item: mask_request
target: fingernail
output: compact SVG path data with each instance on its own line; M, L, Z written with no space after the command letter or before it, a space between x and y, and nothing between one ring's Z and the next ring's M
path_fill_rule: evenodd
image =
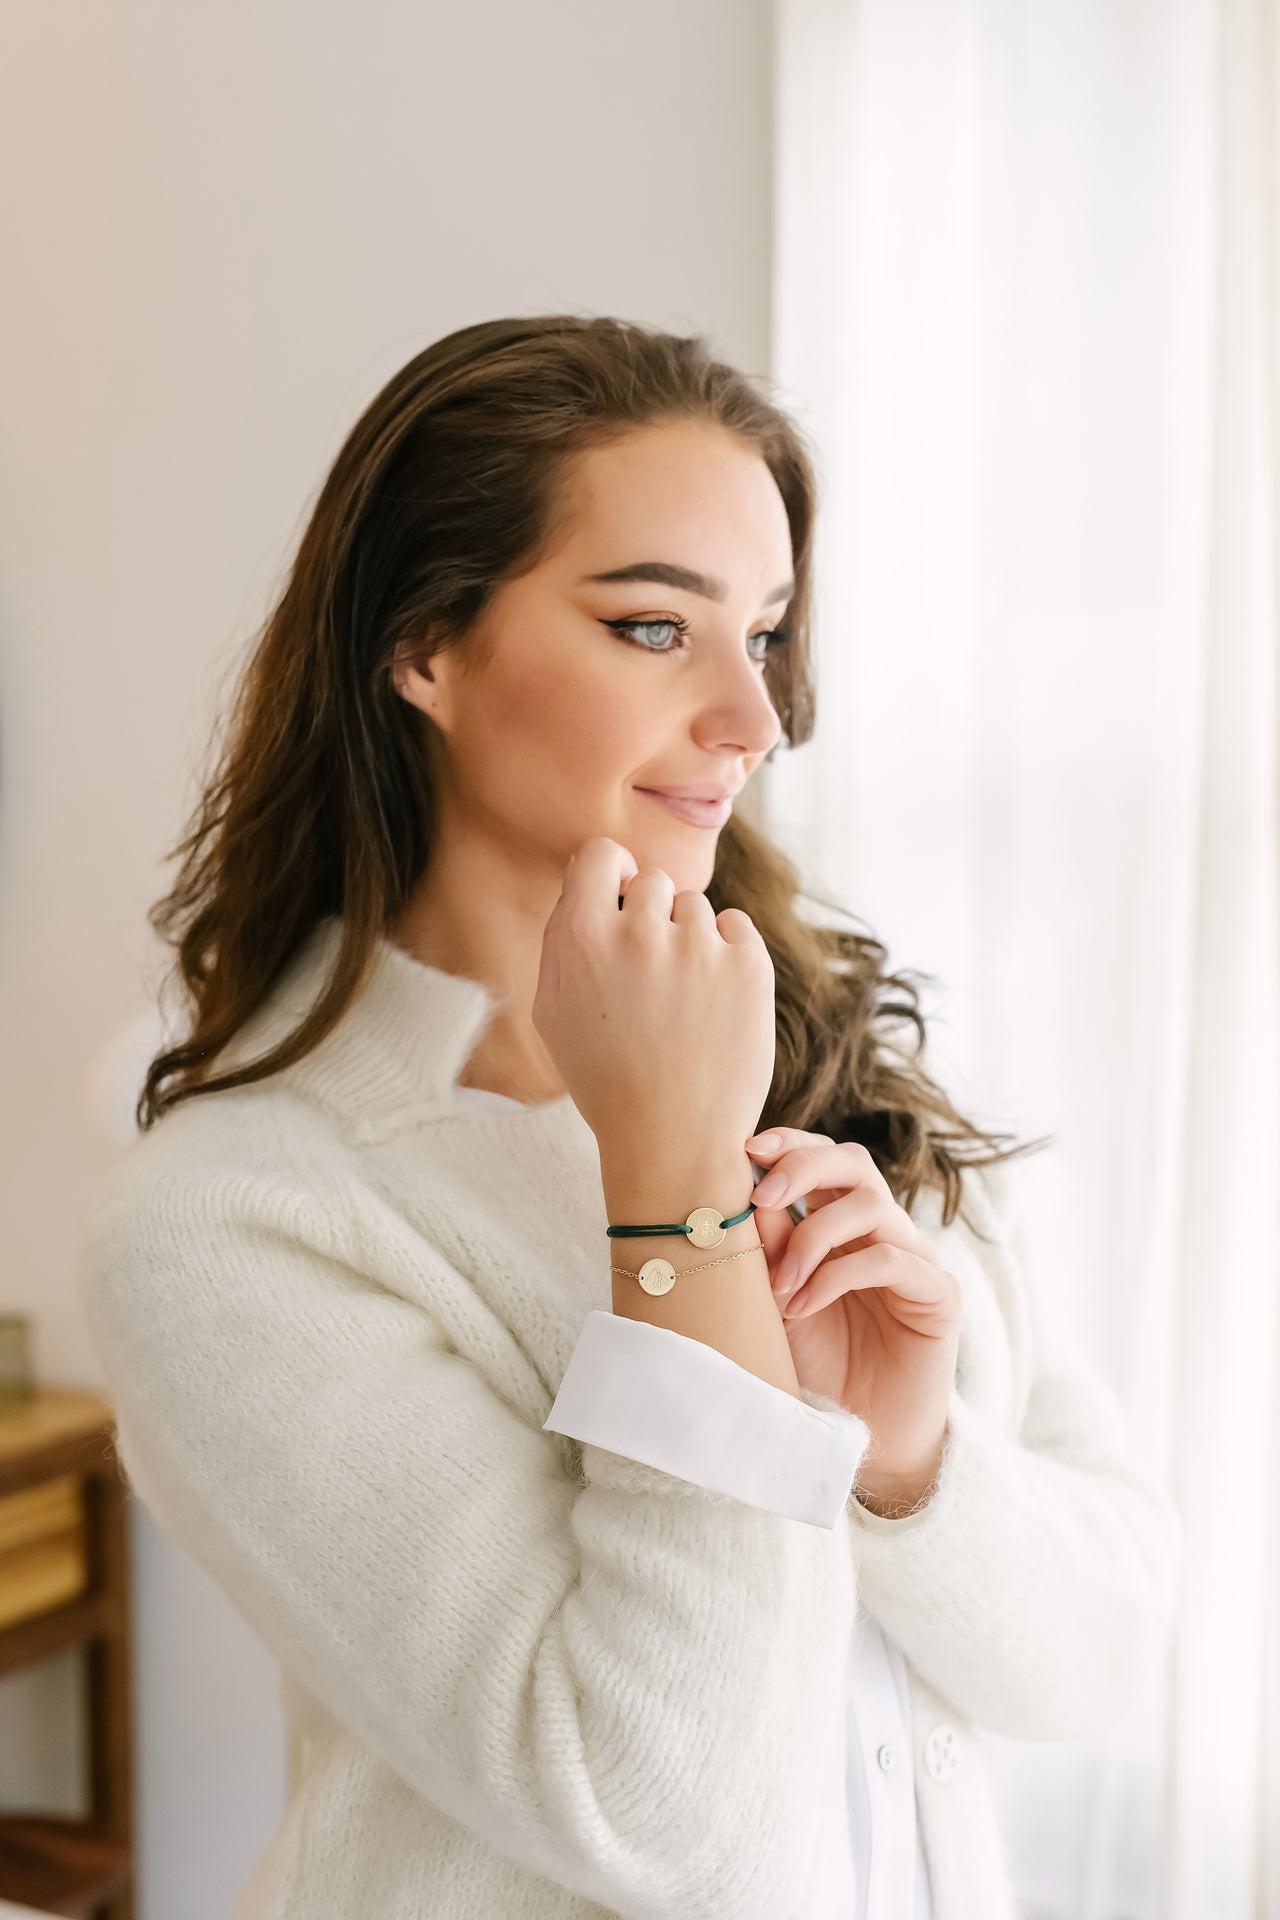
M798 1272L798 1263L793 1255L785 1255L779 1264L775 1274L775 1285L780 1296L784 1297L793 1290Z
M779 1135L775 1132L769 1132L759 1135L753 1136L745 1143L748 1148L755 1146L766 1152L776 1149L779 1144Z
M753 1190L753 1199L757 1205L773 1205L788 1188L788 1176L779 1169L774 1169L767 1174Z

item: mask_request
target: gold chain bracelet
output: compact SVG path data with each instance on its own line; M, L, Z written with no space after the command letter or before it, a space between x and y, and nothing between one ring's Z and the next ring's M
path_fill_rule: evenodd
M695 1272L735 1259L764 1248L762 1242L758 1241L729 1255L701 1263L694 1267L677 1269L669 1262L659 1257L646 1261L638 1272L611 1264L610 1271L637 1279L644 1290L653 1295L665 1294L671 1289L677 1276Z

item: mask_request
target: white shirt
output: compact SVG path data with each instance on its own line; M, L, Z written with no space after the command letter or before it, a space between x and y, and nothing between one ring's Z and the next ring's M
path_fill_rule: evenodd
M638 1459L661 1465L700 1486L734 1492L751 1503L811 1521L814 1510L799 1507L789 1485L763 1481L761 1467L797 1438L783 1427L786 1409L770 1385L740 1366L727 1376L704 1343L626 1317L595 1314L572 1355L545 1427ZM901 1653L860 1603L855 1620L848 1674L847 1798L852 1849L860 1886L856 1920L932 1920L928 1875L917 1818L907 1679ZM671 1427L653 1396L653 1368L669 1359L647 1337L657 1330L682 1346L680 1389L694 1398L733 1391L741 1401L742 1426L767 1439L748 1453L724 1439L725 1428ZM822 1488L830 1525L849 1497L852 1481L842 1436L819 1430L817 1462L806 1444L804 1472ZM522 1104L490 1091L455 1084L454 1093L463 1104L513 1106Z

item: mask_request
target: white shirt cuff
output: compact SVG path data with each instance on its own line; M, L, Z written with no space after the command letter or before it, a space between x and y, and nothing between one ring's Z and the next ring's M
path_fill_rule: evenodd
M866 1422L828 1402L818 1407L760 1378L704 1342L609 1310L589 1311L544 1426L766 1510L829 1529L843 1513L870 1436Z

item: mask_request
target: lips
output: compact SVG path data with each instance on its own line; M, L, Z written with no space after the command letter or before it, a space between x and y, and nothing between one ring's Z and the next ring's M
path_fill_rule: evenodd
M653 799L676 817L689 824L702 827L720 827L727 821L732 811L732 797L728 795L712 800L700 800L638 787L637 791Z

